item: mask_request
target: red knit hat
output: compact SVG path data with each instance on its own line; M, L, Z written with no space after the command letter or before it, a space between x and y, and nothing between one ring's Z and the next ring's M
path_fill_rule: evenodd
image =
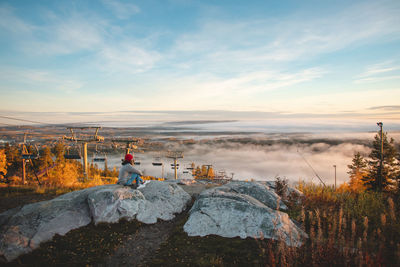
M125 161L127 162L131 162L129 161L133 160L133 155L129 154L126 154L125 157Z

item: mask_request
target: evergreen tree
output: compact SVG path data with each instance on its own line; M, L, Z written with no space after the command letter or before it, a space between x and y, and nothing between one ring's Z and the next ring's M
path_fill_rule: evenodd
M7 173L7 159L6 154L4 149L1 149L0 152L0 179L3 179Z
M208 173L207 166L203 165L202 164L201 171L201 176L206 178Z
M382 167L380 163L381 157L381 136L379 131L377 135L376 134L372 146L372 150L369 156L370 158L368 164L370 169L369 174L365 177L363 179L370 190L371 189L377 191L387 190L396 178L398 167L396 161L396 150L394 146L394 141L392 137L389 143L387 137L387 133L383 133L383 162Z
M201 170L199 166L197 166L195 172L195 179L197 179L201 178Z
M8 176L15 175L21 176L22 170L22 163L21 154L18 146L11 146L8 144L6 144L5 151L6 156L6 160L8 164L7 173L8 171Z
M214 179L215 175L214 171L212 167L210 167L207 174L207 177L211 179Z
M62 161L60 162L64 161L64 155L65 145L62 143L60 142L56 144L53 149L54 149L54 153L56 157L57 161Z
M40 169L44 169L49 167L53 165L53 155L51 151L50 147L46 146L42 151L39 160L39 167Z
M354 156L352 160L352 164L348 165L349 171L347 172L350 176L349 186L352 191L360 191L365 189L364 181L363 181L367 176L368 175L367 162L360 153L361 152L357 152Z
M106 177L111 176L110 173L109 168L108 170L107 158L104 163L104 170L102 175Z

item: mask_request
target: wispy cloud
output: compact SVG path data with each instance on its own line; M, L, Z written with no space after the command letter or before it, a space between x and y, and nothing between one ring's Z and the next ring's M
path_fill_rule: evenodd
M46 91L50 94L56 91L66 93L74 93L83 86L83 82L77 79L76 79L48 71L37 70L31 69L21 69L13 68L13 69L1 67L0 70L0 78L4 83L9 84L6 86L4 85L0 87L0 90L5 90L6 87L9 90L17 90L15 89L24 90L27 86L33 91Z
M144 72L150 69L160 60L161 56L158 52L146 49L134 43L125 42L127 43L104 46L99 53L100 58L99 61L100 67L106 72L113 73L117 72L128 73L137 73Z
M120 1L114 0L102 0L103 4L107 7L111 9L112 12L120 19L127 19L136 14L140 12L140 8L138 6L131 3L124 3Z
M14 15L14 10L13 8L9 6L4 4L0 4L0 30L2 29L10 32L14 34L30 34L35 28L35 27Z
M240 65L241 69L251 66L257 68L261 65L271 65L278 62L284 62L302 59L307 60L318 55L329 53L379 38L396 38L400 32L400 28L392 26L400 24L399 14L400 6L390 7L369 2L369 3L355 5L342 12L334 13L323 18L319 17L311 17L307 19L295 16L287 17L283 20L263 19L240 21L235 22L205 18L199 22L199 30L194 32L182 35L176 41L176 51L181 55L190 55L193 65L211 65L213 69L225 69Z
M354 83L373 83L391 80L396 80L400 79L400 66L394 64L394 63L390 61L388 62L384 62L367 66L365 71L359 75L357 77L355 81L354 79Z
M396 111L400 111L400 105L392 105L390 106L376 106L368 108L371 110L383 110Z

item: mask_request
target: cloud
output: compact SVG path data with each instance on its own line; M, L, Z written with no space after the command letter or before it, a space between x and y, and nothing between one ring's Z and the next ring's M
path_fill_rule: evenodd
M162 56L158 52L150 50L145 49L135 44L135 42L130 43L126 41L126 43L111 45L104 46L99 53L100 59L99 65L102 70L106 72L114 73L118 72L129 73L137 73L144 72L149 70L160 60Z
M368 109L373 110L385 110L394 111L392 110L396 111L400 111L400 105L392 105L390 106L377 106L371 107Z
M0 78L4 84L3 84L0 88L1 91L4 88L8 88L8 90L24 90L27 86L33 91L47 91L47 93L53 93L56 91L66 93L74 93L83 86L83 82L77 79L63 75L58 74L53 72L40 70L30 69L12 68L8 68L0 67ZM6 84L10 84L7 86L3 86Z
M42 12L41 17L49 21L47 24L41 25L26 22L23 18L16 16L12 8L0 6L0 29L3 27L14 34L16 39L16 43L27 55L44 56L51 58L68 55L73 56L81 53L85 53L84 61L86 65L96 68L95 71L116 72L127 74L138 73L148 71L160 60L161 56L157 51L151 49L149 43L153 42L151 33L140 40L140 38L126 37L124 30L101 17L96 13L90 12L65 11L67 16L58 14L53 12ZM134 5L105 0L104 3L109 6L120 15L129 14L136 10Z
M397 38L400 28L392 25L400 25L399 13L400 9L398 5L392 6L370 3L354 5L341 12L337 12L324 17L308 16L287 16L284 20L272 19L252 19L237 21L231 21L217 20L206 16L199 23L199 29L191 33L187 33L177 38L176 43L176 53L187 55L192 65L204 65L214 69L235 71L235 67L241 69L256 68L268 66L281 62L288 62L298 60L307 60L318 55L329 53L352 46L384 39Z
M35 28L35 27L14 15L14 9L11 7L7 5L0 5L0 29L1 29L5 30L14 34L30 34Z
M124 3L120 1L112 0L102 0L103 4L107 7L110 8L117 18L122 19L127 19L136 14L140 12L140 8L137 6L131 3Z
M394 64L394 63L390 61L388 62L384 62L367 66L365 71L356 77L356 80L354 80L354 83L373 83L386 81L391 80L396 80L400 79L400 66Z

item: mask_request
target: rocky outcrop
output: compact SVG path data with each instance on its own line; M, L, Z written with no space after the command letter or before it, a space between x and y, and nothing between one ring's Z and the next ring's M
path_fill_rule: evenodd
M0 214L0 255L9 261L15 259L20 255L29 252L38 247L40 243L50 240L56 234L63 235L72 230L86 225L93 221L96 224L102 222L112 223L124 218L128 220L136 219L147 224L156 223L157 219L168 220L174 218L174 214L182 212L191 198L186 192L177 185L158 181L151 181L144 187L137 190L119 185L109 185L94 187L69 193L48 201L39 202L10 210Z
M190 216L184 227L184 231L190 236L196 236L217 235L225 237L264 237L283 241L290 246L300 246L303 240L307 235L291 221L289 217L286 213L276 210L278 198L275 193L266 186L255 182L232 182L223 186L210 189L201 193L190 211ZM280 207L286 207L283 203L279 203Z

